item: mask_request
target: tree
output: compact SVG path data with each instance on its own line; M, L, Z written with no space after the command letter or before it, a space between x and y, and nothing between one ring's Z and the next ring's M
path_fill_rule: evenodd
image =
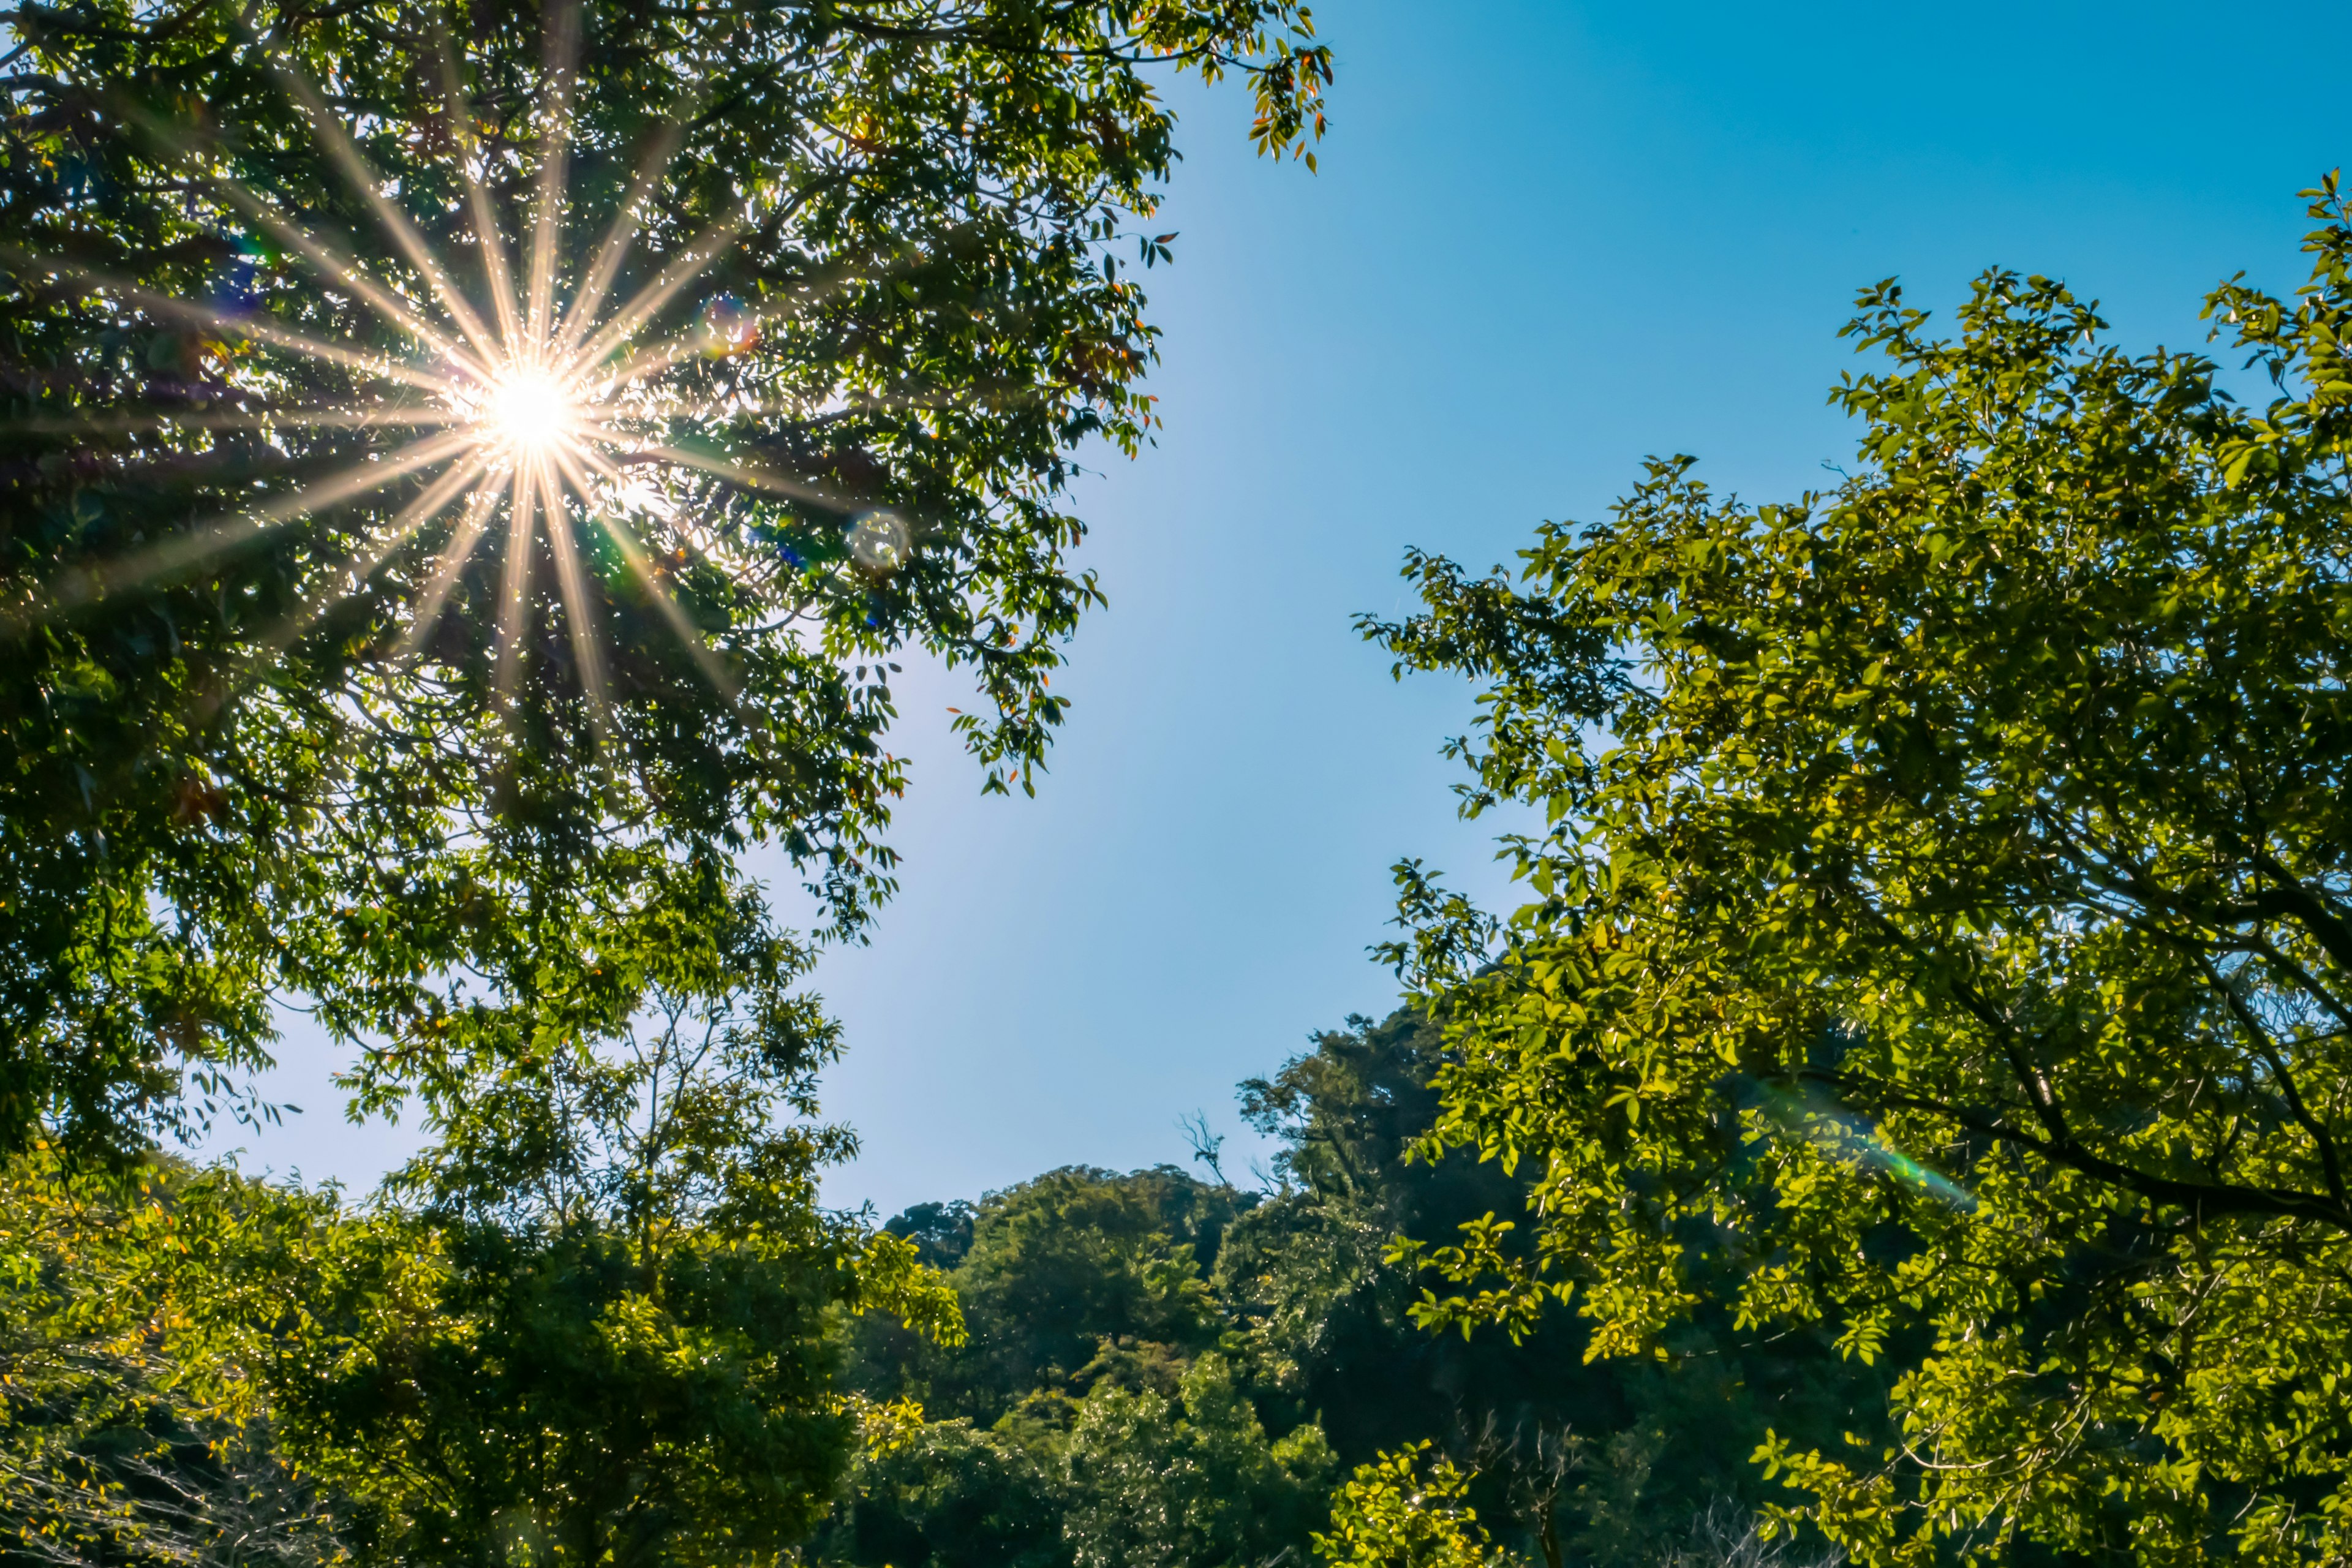
M1493 1543L1465 1499L1469 1479L1425 1440L1358 1468L1338 1494L1330 1534L1316 1536L1317 1552L1329 1563L1348 1568L1502 1568L1513 1560Z
M1646 1565L1669 1560L1710 1519L1752 1518L1769 1490L1747 1459L1769 1432L1818 1444L1848 1431L1877 1432L1885 1387L1874 1369L1842 1363L1822 1333L1745 1330L1722 1310L1700 1310L1659 1340L1651 1357L1591 1361L1589 1327L1559 1302L1548 1304L1526 1344L1495 1334L1433 1333L1407 1238L1438 1236L1527 1205L1536 1173L1478 1160L1475 1150L1429 1145L1444 1108L1435 1084L1456 1055L1435 1023L1403 1008L1380 1023L1353 1017L1271 1075L1242 1085L1244 1115L1284 1145L1273 1163L1283 1187L1231 1226L1212 1279L1265 1384L1260 1403L1318 1420L1341 1459L1372 1472L1436 1442L1486 1525L1518 1556L1548 1564Z
M983 1427L964 1417L923 1422L907 1442L858 1458L840 1503L808 1551L811 1562L932 1568L1067 1568L1071 1555L1061 1528L1069 1501L1061 1430L1051 1423L1009 1418Z
M1216 1261L1215 1286L1244 1325L1271 1381L1304 1413L1320 1414L1343 1460L1362 1464L1380 1451L1437 1436L1465 1450L1480 1429L1573 1420L1580 1426L1620 1426L1628 1413L1611 1378L1584 1372L1573 1354L1527 1355L1497 1342L1426 1332L1409 1317L1417 1293L1412 1269L1391 1266L1387 1255L1399 1237L1449 1233L1458 1223L1523 1203L1523 1183L1465 1154L1414 1163L1408 1155L1435 1123L1441 1106L1432 1082L1444 1062L1441 1031L1402 1009L1381 1023L1354 1016L1344 1029L1324 1031L1274 1075L1241 1084L1242 1114L1263 1134L1281 1140L1271 1170L1278 1190L1236 1222Z
M878 1308L936 1340L961 1337L953 1297L905 1242L817 1207L816 1167L848 1150L845 1134L810 1123L815 1071L833 1056L833 1035L810 999L792 992L808 955L771 934L756 900L740 899L727 924L680 925L656 892L635 922L587 956L598 985L537 1017L500 1021L520 1037L510 1047L458 1051L477 1070L423 1083L442 1135L367 1210L332 1224L238 1226L191 1260L185 1291L213 1360L255 1363L282 1445L301 1467L362 1507L353 1537L368 1559L405 1563L715 1564L769 1560L801 1542L824 1514L858 1437L858 1407L835 1389L840 1314Z
M850 935L892 883L883 830L904 769L884 748L897 652L912 646L973 670L984 701L961 721L992 788L1029 787L1064 703L1047 689L1059 643L1099 591L1067 563L1084 524L1057 509L1078 446L1098 436L1133 451L1151 426L1144 297L1113 246L1162 260L1173 236L1139 233L1175 155L1154 68L1252 79L1261 149L1305 151L1330 61L1295 0L1035 6L1017 0L772 0L714 9L396 4L360 8L97 0L0 11L10 47L0 168L0 1149L33 1141L115 1160L214 1112L271 1039L271 997L307 996L335 1037L376 1049L362 1077L389 1100L413 1082L464 977L527 999L550 942L637 885L774 842L804 869L832 930Z
M721 924L677 924L673 900L651 889L632 924L607 921L579 967L594 984L552 996L530 1017L477 1008L462 1026L513 1033L509 1047L454 1051L475 1070L421 1082L439 1137L369 1204L165 1164L144 1188L41 1154L9 1169L0 1234L0 1347L10 1421L0 1432L0 1494L30 1556L68 1563L319 1563L711 1564L768 1560L799 1543L822 1516L860 1437L902 1423L836 1390L841 1315L877 1308L934 1339L961 1334L953 1298L906 1242L816 1207L816 1166L846 1149L845 1135L813 1123L812 1083L835 1043L813 1000L793 992L808 954L772 934L755 899L740 898Z
M952 1262L951 1279L969 1340L942 1351L877 1317L857 1324L856 1384L871 1398L914 1397L931 1412L992 1423L1034 1395L1080 1395L1122 1356L1151 1359L1178 1370L1190 1356L1215 1346L1223 1325L1203 1268L1244 1204L1241 1194L1199 1183L1171 1166L1122 1173L1085 1167L1060 1168L983 1198L976 1208L961 1203L919 1205L887 1223L885 1233L911 1238L924 1261Z
M983 1201L975 1222L973 1242L953 1277L972 1331L971 1357L980 1366L977 1398L1011 1402L1034 1388L1066 1385L1093 1361L1102 1342L1166 1345L1182 1354L1214 1345L1220 1324L1203 1274L1237 1206L1238 1194L1198 1183L1169 1166L1125 1175L1080 1167L1052 1172Z
M1068 1462L1075 1498L1063 1527L1076 1568L1251 1568L1299 1557L1298 1544L1323 1518L1335 1462L1319 1426L1307 1422L1271 1442L1226 1358L1208 1352L1185 1368L1173 1397L1107 1381L1089 1391L1069 1436Z
M1244 1568L1302 1558L1311 1528L1322 1521L1334 1465L1319 1427L1308 1423L1270 1438L1227 1359L1210 1352L1185 1363L1132 1361L1105 1369L1080 1399L1041 1397L982 1427L965 1415L924 1424L902 1444L859 1458L845 1500L811 1549L816 1562L928 1568L1101 1568L1107 1564L1148 1563Z
M849 1383L870 1399L915 1399L933 1416L899 1445L859 1458L844 1503L811 1548L815 1561L913 1568L1079 1568L1126 1562L1251 1565L1304 1552L1308 1531L1320 1521L1331 1460L1319 1426L1292 1418L1270 1433L1254 1403L1249 1369L1218 1352L1229 1327L1202 1270L1247 1205L1244 1195L1164 1166L1125 1173L1067 1166L970 1204L917 1205L884 1227L952 1262L950 1280L970 1331L963 1343L928 1343L874 1312L854 1326Z
M1495 1541L1526 1561L1649 1568L1715 1539L1714 1523L1752 1520L1767 1488L1747 1458L1771 1430L1828 1443L1843 1430L1871 1431L1885 1389L1874 1370L1842 1365L1822 1333L1742 1333L1719 1311L1676 1328L1657 1360L1585 1364L1579 1321L1555 1304L1536 1344L1433 1331L1414 1321L1416 1270L1392 1252L1401 1235L1430 1235L1523 1204L1530 1180L1458 1150L1415 1157L1443 1109L1433 1081L1450 1056L1438 1027L1402 1010L1381 1023L1354 1017L1269 1075L1241 1086L1244 1115L1278 1143L1269 1192L1244 1195L1163 1167L1123 1174L1065 1168L970 1204L919 1204L885 1226L945 1262L971 1334L965 1344L934 1344L872 1312L853 1326L849 1383L870 1400L916 1400L933 1416L902 1446L856 1461L848 1500L816 1538L814 1558L842 1563L1026 1568L1150 1557L1201 1565L1307 1555L1331 1504L1317 1488L1347 1466L1389 1467L1433 1444Z
M1550 829L1504 840L1532 900L1498 933L1412 865L1400 868L1410 934L1393 948L1448 1030L1440 1142L1531 1171L1527 1237L1491 1215L1428 1258L1463 1290L1424 1305L1429 1320L1522 1329L1571 1291L1603 1354L1637 1353L1714 1293L1750 1323L1827 1323L1851 1357L1893 1361L1898 1440L1824 1450L1779 1439L1760 1458L1811 1500L1796 1508L1861 1560L1922 1563L2029 1550L2180 1563L2234 1552L2259 1561L2341 1560L2352 1548L2343 1375L2352 1347L2342 1276L2352 1249L2342 1150L2352 1131L2352 832L2345 814L2352 379L2352 227L2335 180L2313 194L2312 282L2284 301L2233 279L2210 296L2208 313L2275 389L2259 410L2233 401L2205 357L2108 347L2097 312L2053 280L1988 273L1943 341L1890 281L1864 292L1852 332L1892 364L1843 380L1832 399L1864 423L1857 468L1832 492L1758 507L1709 492L1682 458L1658 462L1605 524L1545 527L1517 581L1413 556L1423 613L1365 628L1409 668L1460 669L1484 683L1470 810L1511 799L1546 810Z
M185 1165L159 1159L111 1178L68 1168L50 1152L36 1150L9 1162L0 1180L0 1562L53 1568L318 1568L345 1561L341 1501L291 1470L276 1451L265 1414L236 1407L234 1371L184 1359L167 1329L173 1316L163 1283L184 1243L186 1199L201 1184Z

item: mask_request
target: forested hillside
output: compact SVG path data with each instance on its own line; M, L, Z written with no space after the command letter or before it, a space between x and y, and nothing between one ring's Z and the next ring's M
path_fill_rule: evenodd
M1547 1564L1667 1562L1752 1510L1765 1486L1750 1458L1768 1430L1816 1442L1879 1423L1886 1392L1874 1371L1811 1336L1743 1334L1721 1319L1692 1324L1655 1360L1587 1363L1577 1315L1555 1304L1536 1339L1430 1331L1409 1318L1422 1284L1391 1252L1397 1237L1449 1236L1463 1222L1521 1208L1526 1182L1463 1151L1414 1159L1440 1109L1430 1080L1442 1058L1437 1031L1402 1011L1380 1023L1355 1017L1271 1075L1242 1085L1243 1112L1281 1146L1262 1190L1236 1189L1203 1148L1206 1181L1168 1165L1127 1173L1064 1167L980 1200L921 1204L888 1221L952 1281L970 1331L963 1345L946 1347L868 1313L852 1330L850 1382L874 1402L919 1401L931 1423L855 1466L848 1496L817 1539L817 1561L877 1568L1253 1563L1308 1558L1339 1480L1382 1452L1428 1439L1475 1474L1468 1501L1499 1542Z

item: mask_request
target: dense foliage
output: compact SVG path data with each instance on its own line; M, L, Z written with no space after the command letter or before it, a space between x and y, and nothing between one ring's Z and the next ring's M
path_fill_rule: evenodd
M1271 1187L1249 1194L1165 1166L1128 1173L1063 1168L980 1201L918 1205L873 1236L822 1225L789 1186L805 1178L806 1149L739 1161L758 1115L726 1072L687 1081L682 1130L635 1121L553 1122L511 1083L470 1086L508 1100L497 1124L541 1130L513 1142L432 1154L402 1175L392 1201L360 1207L159 1166L153 1205L10 1236L48 1284L11 1356L21 1390L1 1454L22 1481L115 1465L47 1559L61 1563L479 1560L487 1549L533 1560L721 1561L793 1544L839 1568L1086 1568L1492 1560L1648 1568L1713 1561L1719 1520L1749 1521L1767 1489L1747 1457L1772 1427L1823 1439L1869 1422L1885 1389L1803 1337L1774 1342L1696 1325L1658 1362L1585 1365L1568 1345L1433 1334L1412 1321L1413 1270L1387 1258L1403 1219L1436 1231L1524 1199L1524 1184L1466 1155L1409 1162L1437 1114L1438 1032L1403 1014L1327 1033L1275 1075L1243 1086L1244 1109L1280 1140ZM739 998L681 1006L687 978L665 960L661 1026L602 1059L622 1079L676 1056L689 1019L751 1015ZM234 1499L216 1481L180 1517L131 1481L164 1474L191 1493L229 1462L246 1467ZM48 1208L108 1188L21 1170L9 1191ZM584 1066L566 1075L575 1099L599 1098Z
M1063 708L1046 688L1060 641L1098 591L1066 561L1084 527L1058 507L1076 445L1099 436L1133 450L1153 418L1138 384L1154 343L1126 254L1158 260L1170 237L1139 233L1175 155L1154 69L1248 77L1261 148L1304 150L1329 62L1293 0L1038 5L1021 0L762 0L719 7L232 4L226 0L97 0L0 9L0 1149L49 1142L130 1160L150 1133L203 1119L267 1051L272 995L307 994L337 1037L371 1047L370 1080L392 1094L418 1080L475 996L527 1005L552 957L643 887L698 888L748 839L776 843L803 868L836 930L853 931L891 879L881 831L903 770L885 749L893 652L911 644L972 671L986 699L966 727L992 788L1026 782ZM680 468L618 512L530 532L519 501L472 521L508 538L444 579L434 551L462 520L402 545L398 520L429 486L384 457L424 413L363 388L415 373L396 316L441 297L502 298L490 246L546 243L559 301L596 283L598 237L625 211L635 238L605 292L625 300L708 253L691 289L652 291L639 335L723 346L679 367L698 403L668 436L718 468ZM853 522L882 507L908 534L886 560L852 558ZM405 648L415 612L436 605L428 636Z
M1129 260L1166 260L1170 237L1143 231L1176 154L1156 79L1246 77L1261 151L1305 153L1330 60L1293 0L1054 5L860 0L687 7L96 0L0 11L0 1553L72 1564L772 1563L819 1521L855 1449L891 1445L911 1412L865 1405L837 1384L844 1322L873 1308L945 1342L961 1334L955 1303L907 1243L818 1208L816 1170L852 1143L817 1121L813 1086L835 1037L801 984L811 953L739 868L748 844L775 845L806 877L822 936L855 936L890 881L892 656L912 647L971 672L983 697L963 727L991 789L1026 784L1063 710L1047 679L1096 584L1068 564L1084 526L1061 506L1081 446L1147 440L1153 335ZM600 297L614 322L583 349L616 375L643 353L678 394L641 450L688 454L572 501L526 505L521 468L454 516L433 513L467 477L401 455L416 425L482 416L383 390L435 386L425 314L523 316L531 350ZM426 1152L364 1201L183 1169L155 1149L220 1113L267 1114L241 1088L292 1000L356 1056L354 1111L418 1117Z
M698 931L654 920L595 955L614 987L572 1015L575 1033L535 1037L541 1058L425 1087L467 1103L437 1118L448 1131L367 1205L153 1163L138 1187L40 1155L19 1157L6 1178L0 1495L28 1553L68 1563L360 1560L388 1563L714 1563L768 1558L801 1541L822 1515L859 1435L861 1408L835 1388L841 1314L877 1308L942 1340L959 1334L954 1303L908 1244L816 1207L814 1172L841 1137L805 1120L832 1036L793 985L801 955L761 933L759 910L746 903L733 926Z
M1944 339L1885 282L1849 331L1887 360L1832 395L1864 427L1855 466L1832 491L1756 506L1661 459L1604 523L1545 526L1517 574L1412 556L1422 614L1362 626L1406 668L1466 672L1485 687L1466 806L1532 805L1548 826L1504 843L1533 900L1501 922L1401 867L1411 1008L1330 1033L1241 1097L1279 1152L1259 1192L1181 1172L1071 1169L869 1226L819 1206L817 1173L854 1146L814 1100L836 1037L803 985L816 940L857 937L891 883L893 658L912 648L971 673L982 699L959 723L991 789L1029 787L1063 708L1048 679L1097 585L1069 564L1084 525L1060 509L1082 445L1147 441L1153 336L1133 271L1170 255L1149 224L1176 155L1154 71L1249 79L1261 151L1307 153L1331 63L1297 0L753 0L719 6L80 0L0 14L0 1568L695 1567L801 1559L848 1568L1203 1568L1769 1565L1832 1550L1865 1563L2351 1561L2352 1140L2352 211L2334 179L2313 194L2312 282L2287 300L2229 281L2207 314L2271 388L2255 408L2200 354L2126 355L2063 284L1990 272ZM159 1151L218 1114L268 1115L242 1086L293 1000L355 1056L353 1113L418 1116L425 1152L364 1199L194 1169ZM534 356L568 333L603 390L661 374L603 480L527 482L523 437L410 437L409 426L500 422L435 378L478 306ZM739 855L764 842L799 868L819 931L788 933ZM473 384L494 399L528 363L498 352Z
M2335 182L2314 193L2311 284L2284 301L2234 280L2210 295L2209 317L2272 385L2266 405L2241 405L2205 357L2114 349L2095 310L2053 280L1987 274L1944 340L1891 282L1866 292L1853 332L1891 363L1843 382L1833 398L1864 424L1856 468L1832 492L1761 507L1710 492L1684 459L1659 462L1605 523L1545 528L1516 581L1414 557L1424 613L1369 629L1410 667L1466 670L1485 685L1471 805L1514 800L1548 808L1550 832L1507 841L1533 899L1499 933L1408 867L1406 963L1447 1025L1438 1141L1532 1177L1524 1220L1476 1224L1429 1258L1460 1289L1423 1316L1527 1332L1573 1299L1604 1354L1641 1353L1697 1312L1830 1331L1849 1357L1894 1366L1896 1436L1822 1445L1780 1428L1765 1450L1817 1524L1862 1560L1924 1563L2042 1549L2088 1559L2342 1561L2352 1550L2347 1145L2352 1123L2352 837L2346 816L2352 522L2352 226Z
M855 1327L851 1378L873 1402L914 1399L934 1418L901 1447L858 1463L848 1500L814 1548L819 1561L845 1564L1089 1565L1137 1561L1208 1565L1309 1560L1318 1532L1339 1557L1373 1562L1381 1531L1412 1542L1474 1541L1481 1552L1631 1568L1674 1559L1720 1506L1748 1518L1768 1489L1748 1457L1772 1428L1825 1439L1872 1424L1885 1388L1869 1370L1843 1365L1822 1336L1741 1336L1724 1318L1689 1326L1657 1361L1585 1364L1566 1311L1550 1325L1567 1342L1433 1334L1413 1321L1414 1270L1388 1256L1400 1233L1433 1234L1526 1200L1526 1183L1465 1153L1409 1161L1441 1110L1431 1079L1445 1064L1437 1030L1402 1013L1326 1033L1274 1076L1243 1085L1243 1110L1280 1142L1269 1187L1249 1194L1165 1167L1123 1174L1078 1168L1054 1172L971 1205L919 1205L888 1225L948 1271L971 1333L962 1346L927 1342L871 1313ZM1457 1486L1480 1533L1423 1506ZM1400 1490L1398 1477L1423 1473L1444 1483ZM1337 1525L1331 1491L1353 1468Z

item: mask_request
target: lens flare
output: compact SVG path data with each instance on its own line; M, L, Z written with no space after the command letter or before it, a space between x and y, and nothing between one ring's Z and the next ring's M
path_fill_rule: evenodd
M911 532L903 519L889 511L870 511L857 519L848 532L846 543L853 559L868 571L879 574L895 571L905 564L912 547Z

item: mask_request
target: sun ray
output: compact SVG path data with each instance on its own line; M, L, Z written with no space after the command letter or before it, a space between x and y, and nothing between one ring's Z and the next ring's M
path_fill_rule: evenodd
M316 589L265 633L241 662L235 675L211 687L198 700L199 716L208 721L229 698L255 684L265 667L323 618L328 612L363 587L400 547L443 511L484 470L485 463L478 458L453 467L418 496L371 542L368 549L342 564L337 586Z
M152 584L201 564L322 507L356 498L450 456L473 443L473 437L460 433L418 442L383 460L357 465L247 515L219 520L112 562L71 572L47 586L38 619L55 619L106 595ZM11 633L30 623L19 613L0 619Z
M271 655L283 651L333 607L362 588L402 546L441 514L486 471L488 460L477 455L453 466L418 495L370 542L368 548L344 563L339 575L348 585L315 591L258 641L262 653Z
M449 361L478 374L484 367L447 335L431 325L409 304L373 279L352 259L342 256L242 181L215 172L203 171L197 174L255 223L310 262L325 281L350 289L387 321ZM134 106L125 111L149 132L168 157L181 155L200 135L195 127L172 121Z
M76 279L93 290L113 295L149 310L269 343L311 358L445 395L456 391L457 384L448 378L420 370L385 355L365 353L327 342L281 326L263 316L228 312L131 284L102 271L57 258L34 258L13 247L0 247L0 258L27 269L37 269Z
M452 363L478 376L488 374L488 369L468 349L434 327L399 298L367 276L355 263L339 255L236 181L225 179L216 182L225 195L282 243L302 255L329 281L349 289L386 320Z
M394 658L403 662L416 656L429 637L465 565L472 556L495 513L499 498L510 489L511 474L498 473L490 483L474 492L449 542L436 561L425 590L412 613L410 626L395 647Z
M862 510L871 503L800 479L670 445L641 444L633 447L635 454L699 470L740 486L845 511ZM624 438L613 436L617 444Z
M533 225L527 343L531 363L545 367L545 348L552 336L556 252L562 199L569 174L572 81L580 37L580 15L575 0L560 0L545 11L547 88L541 111L544 126Z
M433 291L442 306L487 362L495 363L499 357L497 343L426 243L404 213L383 194L381 179L367 163L314 87L290 63L276 61L276 71L312 132Z
M474 165L482 150L474 132L471 102L457 57L445 32L436 28L436 46L443 75L443 89L439 110L457 156L453 160L467 192L468 208L504 344L509 346L520 341L521 328L509 262L487 190ZM506 357L502 350L492 357Z
M623 556L631 574L713 689L731 700L740 695L740 685L708 645L703 635L663 582L646 551L624 521L609 509L595 509L591 514ZM618 487L627 480L618 467L585 447L573 447L572 454Z
M709 326L698 326L666 342L639 350L595 375L591 384L596 396L607 396L625 386L706 353L722 334ZM857 282L885 280L904 268L891 268L874 272L841 267L813 281L803 294L749 313L745 324L756 331L770 325L791 322ZM578 355L579 363L587 371L619 348L625 336L594 351L593 345ZM667 302L667 294L654 308ZM628 328L633 333L641 321Z
M593 728L600 746L609 746L612 734L602 647L597 637L584 573L579 559L567 505L562 503L561 487L551 482L549 489L559 503L549 517L548 531L570 639ZM551 455L556 464L569 468L560 447ZM574 481L586 502L588 488L585 483Z
M303 407L295 409L223 413L190 411L141 415L103 415L40 416L0 421L0 432L36 435L131 435L170 429L211 430L263 429L275 427L362 429L409 426L446 426L458 422L462 416L452 409L337 409Z
M574 0L548 0L541 89L535 100L499 100L495 125L471 104L467 71L446 28L436 28L441 90L428 93L461 200L412 218L364 155L362 127L345 121L288 58L268 60L325 155L391 239L376 257L340 228L323 229L207 154L193 161L199 191L230 233L256 233L298 262L263 299L228 310L140 288L71 261L0 251L65 282L68 300L135 321L140 312L255 346L226 357L205 405L177 410L157 401L81 416L0 419L0 430L100 436L160 433L160 440L97 450L124 473L149 458L219 460L225 487L247 446L195 432L254 430L289 456L305 453L298 430L355 430L378 454L132 553L66 573L24 614L0 613L0 637L110 595L189 571L289 523L359 504L347 547L320 529L317 566L298 601L252 640L207 703L225 700L410 552L419 561L386 586L411 605L390 655L403 663L441 647L454 599L483 604L464 613L505 714L520 727L527 688L562 616L575 690L601 752L619 735L612 620L641 593L713 689L735 701L741 685L679 595L689 560L763 593L776 569L728 537L730 502L703 485L681 493L697 509L674 510L635 477L651 465L674 480L692 473L845 514L870 510L867 500L698 445L721 424L886 405L828 386L794 402L700 390L733 378L689 370L698 359L750 351L765 329L801 316L851 288L919 263L920 249L819 268L753 312L722 294L691 313L677 305L768 209L748 202L667 250L645 243L669 172L689 133L675 100L637 142L618 205L593 232L571 208L583 14ZM305 362L351 374L349 402L295 394L281 406L263 395L278 373ZM303 329L301 285L353 301L350 341ZM905 524L894 515L895 554L859 561L870 571L896 570L908 547ZM414 474L423 478L399 503L369 497ZM653 276L623 297L622 277L638 255ZM594 242L575 270L565 236ZM436 525L447 528L435 550L417 542ZM480 272L460 252L478 248Z
M641 226L639 210L675 156L683 139L684 127L674 119L665 121L640 158L632 181L552 340L552 358L567 362L591 326Z
M719 258L745 227L741 219L733 219L707 227L683 253L605 323L572 357L571 363L585 374L627 342L654 315Z
M533 553L530 548L533 515L540 504L543 463L533 454L519 462L500 586L500 601L497 630L495 687L502 708L511 710L521 661Z
M978 388L972 397L919 396L911 395L849 394L842 408L812 415L807 403L714 398L649 400L631 406L626 415L633 422L684 419L701 422L721 417L780 417L804 421L813 427L827 420L853 415L921 412L966 407L976 402L997 408L1036 405L1046 397L1046 390L1033 384L1008 384L997 388Z

